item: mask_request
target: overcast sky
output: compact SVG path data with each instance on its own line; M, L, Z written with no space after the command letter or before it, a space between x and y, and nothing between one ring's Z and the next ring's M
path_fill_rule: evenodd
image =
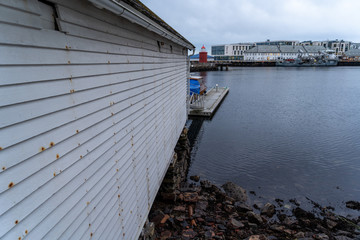
M252 42L269 40L313 40L342 39L354 42L360 42L360 0L240 0L140 0L166 22L196 46L196 50L198 53L203 43L210 53L211 45L244 42Z

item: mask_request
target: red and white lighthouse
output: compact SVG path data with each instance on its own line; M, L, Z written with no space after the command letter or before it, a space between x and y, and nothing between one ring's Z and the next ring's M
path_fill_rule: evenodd
M199 62L202 63L207 63L207 55L206 48L203 46L205 45L203 45L199 54Z

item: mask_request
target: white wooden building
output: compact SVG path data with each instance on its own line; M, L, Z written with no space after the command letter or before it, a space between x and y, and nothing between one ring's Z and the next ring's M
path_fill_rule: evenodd
M51 0L47 1L27 0L2 0L0 4L0 188L0 239L136 239L140 233L173 154L174 148L187 118L186 100L188 65L187 51L195 47L138 1L86 0Z

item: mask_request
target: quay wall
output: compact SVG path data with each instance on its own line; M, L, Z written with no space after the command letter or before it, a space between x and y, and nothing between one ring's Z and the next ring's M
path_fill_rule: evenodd
M88 1L54 0L47 2L29 1L4 1L0 6L0 54L0 206L0 239L137 239L172 158L174 149L187 119L186 98L188 68L187 53L182 46L106 10L100 9Z

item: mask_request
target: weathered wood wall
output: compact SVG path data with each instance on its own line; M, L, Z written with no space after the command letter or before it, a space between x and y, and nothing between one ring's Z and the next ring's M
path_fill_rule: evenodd
M139 234L173 154L174 147L186 120L186 95L187 51L182 47L110 12L98 9L87 1L55 0L56 9L35 0L19 1L3 0L0 4L0 190L0 239L7 239L135 239ZM53 13L57 14L57 24L51 19Z

